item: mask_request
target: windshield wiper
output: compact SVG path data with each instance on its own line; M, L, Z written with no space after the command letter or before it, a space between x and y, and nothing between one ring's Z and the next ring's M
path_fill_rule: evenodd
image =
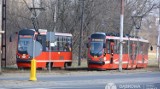
M103 48L97 52L96 55L98 55L103 49Z

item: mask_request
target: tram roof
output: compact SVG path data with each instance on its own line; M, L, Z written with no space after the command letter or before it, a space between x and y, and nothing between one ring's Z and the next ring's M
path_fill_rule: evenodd
M135 38L127 37L123 37L123 40L128 40L135 41L139 41L148 43L150 41L140 38ZM120 40L120 37L110 36L106 36L106 40L107 39Z
M67 36L72 36L72 34L68 33L62 33L56 32L55 35Z

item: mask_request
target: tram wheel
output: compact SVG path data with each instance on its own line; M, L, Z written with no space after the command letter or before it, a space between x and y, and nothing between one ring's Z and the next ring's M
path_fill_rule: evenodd
M71 66L71 62L65 62L64 67L65 69Z

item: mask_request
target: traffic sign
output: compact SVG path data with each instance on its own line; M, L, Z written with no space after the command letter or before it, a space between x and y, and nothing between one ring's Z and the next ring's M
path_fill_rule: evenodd
M32 57L36 57L36 56L40 55L40 54L42 51L42 45L37 41L31 41L27 48L27 50L28 54Z
M47 41L54 42L55 40L55 33L53 32L47 32Z

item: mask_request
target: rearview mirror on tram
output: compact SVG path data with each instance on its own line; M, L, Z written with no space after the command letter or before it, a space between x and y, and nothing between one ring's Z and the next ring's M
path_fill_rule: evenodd
M86 47L89 48L90 47L89 43L86 43Z
M150 50L153 51L153 47L151 45Z

